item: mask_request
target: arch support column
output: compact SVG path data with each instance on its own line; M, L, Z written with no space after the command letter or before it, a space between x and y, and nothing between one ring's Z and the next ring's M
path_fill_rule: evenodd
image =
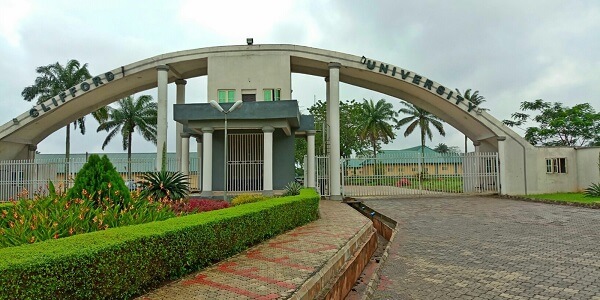
M316 182L315 178L316 174L315 165L315 138L316 130L308 130L307 133L307 177L305 180L307 184L306 186L310 188L316 188Z
M264 143L263 164L263 194L268 195L273 195L273 136L274 128L270 126L266 126L262 128L264 134L263 143Z
M185 88L187 81L182 79L175 80L176 86L176 104L185 104ZM176 158L180 158L182 154L182 142L183 124L176 122ZM178 167L179 170L182 171L182 162L183 161L179 160Z
M163 152L167 152L167 121L168 101L167 97L168 83L168 75L169 67L165 65L156 66L157 72L157 85L158 89L157 93L158 97L157 102L157 162L156 170L161 171L163 166Z
M212 187L212 162L213 154L212 156L213 139L213 135L214 129L211 127L202 128L203 136L203 156L202 163L203 167L202 186L202 196L213 196Z
M337 62L331 62L329 65L329 97L328 102L330 102L329 126L330 138L329 136L331 152L329 154L330 167L329 178L329 182L330 200L342 200L340 176L340 140L339 107L339 76L341 64Z
M507 171L506 164L507 159L506 154L506 144L505 146L506 136L498 136L497 139L498 147L499 173L499 179L500 193L501 195L506 194Z
M183 132L180 136L181 143L180 147L181 147L180 168L181 173L185 175L189 175L189 144L190 134L184 133Z
M197 177L198 175L197 182L197 186L200 191L202 191L203 166L203 150L202 137L200 136L195 136L196 141L197 157Z

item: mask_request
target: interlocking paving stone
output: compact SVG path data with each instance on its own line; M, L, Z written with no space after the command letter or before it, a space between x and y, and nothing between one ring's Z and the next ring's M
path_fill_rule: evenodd
M371 221L347 205L333 201L320 201L320 219L316 221L290 231L264 242L233 257L182 279L165 285L139 298L146 299L285 299L290 297L298 288L318 271L351 239L365 226Z
M389 252L389 256L380 272L380 283L372 299L600 299L600 210L510 200L488 197L436 197L438 198L365 200L367 205L398 222L398 232Z

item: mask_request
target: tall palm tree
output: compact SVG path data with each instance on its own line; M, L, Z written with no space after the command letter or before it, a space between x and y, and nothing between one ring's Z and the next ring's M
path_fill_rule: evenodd
M358 127L359 135L363 140L368 139L373 149L373 153L376 158L377 154L377 147L380 141L388 143L396 137L393 131L393 125L389 123L396 121L397 112L393 110L392 104L387 102L383 99L379 99L375 104L372 99L368 100L364 99L360 106L361 121Z
M137 128L143 138L156 144L157 120L157 104L150 95L143 95L134 100L133 96L128 96L122 99L117 102L118 108L107 107L109 111L107 120L101 123L97 129L97 132L104 130L108 132L108 134L102 145L103 150L113 138L119 133L121 133L123 149L128 151L128 173L131 170L132 136Z
M456 88L456 92L465 99L470 102L476 107L477 107L481 104L486 101L485 97L479 95L479 91L472 91L471 89L467 89L463 95L458 88L457 90ZM467 153L467 142L468 138L465 134L464 137L465 149L465 153ZM490 110L488 109L479 107L479 110L486 111Z
M79 61L72 59L64 66L57 62L49 65L36 68L36 72L40 75L35 80L34 84L24 88L21 94L26 101L31 101L37 98L36 103L40 104L48 100L62 92L92 77L87 68L87 64L81 65ZM70 157L70 126L66 125L65 159L68 161ZM99 122L107 119L107 109L104 107L92 113L92 116ZM86 130L85 123L85 117L82 117L73 122L74 129L80 128L81 134L85 134Z
M429 125L433 125L440 135L445 136L445 132L443 127L442 120L427 111L416 106L405 102L400 102L406 107L399 110L400 113L407 114L408 116L401 119L397 122L396 128L399 129L404 125L409 124L404 133L404 137L406 137L413 133L417 125L420 129L421 145L421 158L424 159L425 137L427 136L431 142L432 138L432 131ZM422 176L421 163L419 166L419 176Z

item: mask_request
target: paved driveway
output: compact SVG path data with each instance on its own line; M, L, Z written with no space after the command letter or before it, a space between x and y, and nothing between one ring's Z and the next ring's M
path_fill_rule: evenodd
M378 299L600 299L600 210L543 204L484 197L449 198L394 199L390 200L365 200L366 204L399 222L398 232L390 251L390 255L380 272L381 280L373 298Z

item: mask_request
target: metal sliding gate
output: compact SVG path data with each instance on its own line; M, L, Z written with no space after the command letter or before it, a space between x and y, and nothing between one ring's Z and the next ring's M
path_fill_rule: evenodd
M395 156L387 155L381 155L381 157L370 157L343 159L341 168L342 176L342 192L344 196L389 196L412 195L437 195L487 193L499 193L498 153L493 152L460 153L443 154L427 154L423 156L419 153Z
M262 133L251 133L249 134L228 134L228 141L229 145L228 150L228 191L263 191L263 167L264 145L264 138Z

